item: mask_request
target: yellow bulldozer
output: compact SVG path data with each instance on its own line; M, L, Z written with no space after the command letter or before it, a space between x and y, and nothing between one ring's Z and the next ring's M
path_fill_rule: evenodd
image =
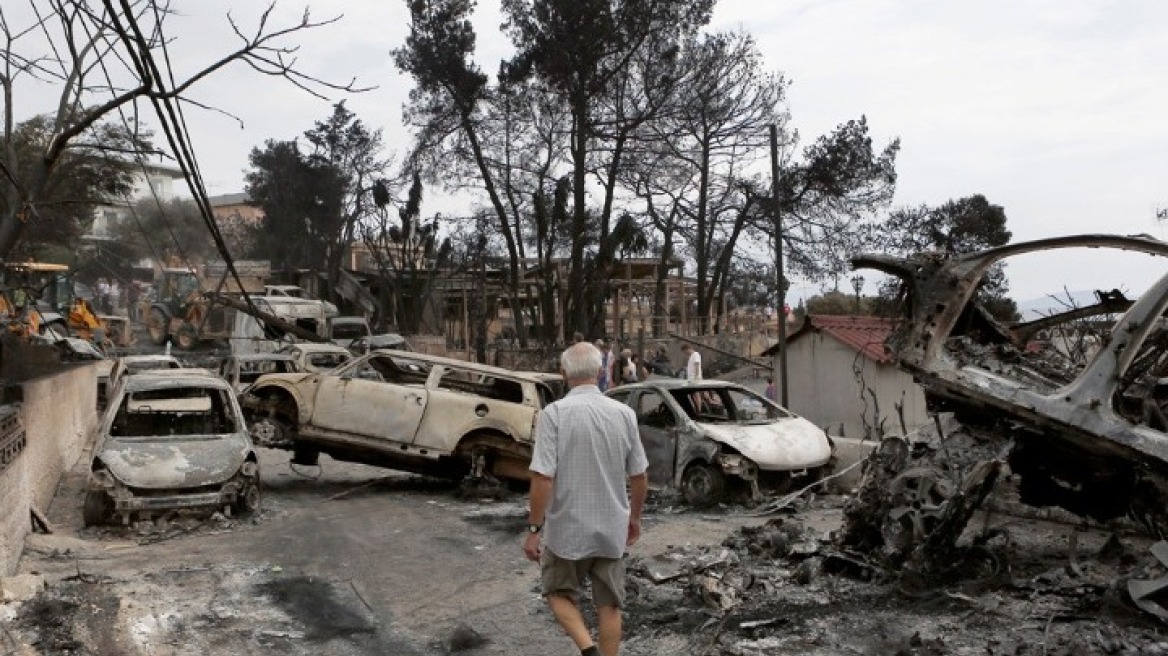
M0 323L6 324L9 331L24 336L39 335L47 337L77 337L101 345L130 346L134 340L129 320L125 317L98 314L90 301L75 295L73 281L67 265L36 262L10 262L3 265L3 281L0 285Z

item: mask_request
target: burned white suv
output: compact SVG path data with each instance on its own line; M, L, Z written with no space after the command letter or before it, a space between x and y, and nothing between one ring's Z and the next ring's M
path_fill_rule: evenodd
M320 452L340 460L450 478L486 474L519 481L528 480L535 418L540 409L555 399L555 391L537 375L416 353L384 350L361 356L329 372L262 376L241 399L256 441L261 446L293 450L295 464L315 464Z

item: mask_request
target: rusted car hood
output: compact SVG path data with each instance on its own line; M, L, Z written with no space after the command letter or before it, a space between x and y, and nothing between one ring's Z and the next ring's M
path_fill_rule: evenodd
M116 479L131 487L153 489L179 489L224 483L238 472L249 451L247 440L239 436L185 436L180 438L124 438L107 440L97 455Z
M795 417L764 424L727 424L697 423L702 431L713 440L731 447L753 461L763 470L794 470L823 466L831 457L831 446L824 432L806 419Z

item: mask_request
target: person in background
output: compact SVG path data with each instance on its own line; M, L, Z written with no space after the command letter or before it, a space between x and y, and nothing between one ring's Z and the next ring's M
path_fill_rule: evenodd
M639 541L641 516L648 486L647 460L638 432L635 414L629 406L601 394L596 384L603 371L601 352L588 342L570 346L561 356L561 372L570 390L564 398L545 407L537 419L534 451L530 467L532 473L528 525L523 550L526 557L541 564L541 591L557 621L583 656L618 656L625 598L625 550ZM599 625L599 645L595 644L578 604L584 579L589 579Z
M120 284L116 278L110 281L109 293L106 312L109 314L115 314L123 304L122 293L122 289Z
M621 351L620 357L617 361L616 370L619 384L626 384L638 382L638 378L636 365L633 359L633 355L631 349L626 348Z
M614 358L609 344L602 339L598 339L594 345L600 350L601 356L601 367L599 376L597 380L597 386L601 392L607 391L612 385L614 379L613 372Z
M702 372L702 363L700 353L693 348L693 346L687 343L682 346L682 353L686 360L685 369L685 378L690 381L699 381L703 379Z
M140 281L134 280L129 285L127 291L127 308L129 318L133 321L139 321L139 302L141 301L142 293Z
M99 312L109 313L108 307L110 292L110 283L103 277L98 279L96 287L95 309Z
M777 391L772 377L767 377L767 386L764 393L765 397L772 402L776 402L777 398Z

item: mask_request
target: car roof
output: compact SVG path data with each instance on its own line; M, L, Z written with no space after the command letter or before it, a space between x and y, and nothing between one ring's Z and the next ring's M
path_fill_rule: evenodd
M178 376L139 374L128 377L122 387L123 393L128 393L151 390L192 387L205 387L233 391L226 381L210 372L195 370L188 370L192 373Z
M723 388L746 389L743 385L733 382L714 379L705 379L697 381L691 381L686 379L663 378L627 384L612 389L622 390L643 389L653 389L671 390L689 388Z
M177 358L171 355L155 354L151 354L149 355L128 355L118 358L124 363L147 362L180 362Z
M347 349L331 342L324 342L320 343L312 342L300 342L283 347L283 349L299 349L303 352L330 352L343 353L352 355Z
M234 356L229 356L230 359L243 362L258 361L294 361L295 359L290 354L284 353L256 353L254 354L245 354Z
M191 368L167 369L150 369L132 373L129 376L140 376L163 377L169 376L194 377L208 375L218 377L218 375L210 370L205 368L189 367Z
M368 355L385 355L437 364L500 376L504 376L531 382L541 382L539 375L531 372L516 371L484 364L414 352L389 349L376 349Z

